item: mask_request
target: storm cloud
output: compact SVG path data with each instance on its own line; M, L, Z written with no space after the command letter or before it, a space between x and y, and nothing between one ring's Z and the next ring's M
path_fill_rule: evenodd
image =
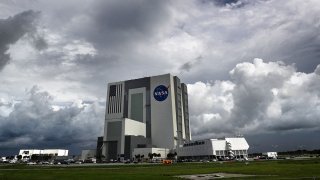
M198 82L194 84L188 84L189 96L192 118L191 122L193 129L192 133L195 138L212 137L217 137L240 133L243 134L256 135L265 133L278 134L285 134L297 132L320 132L319 112L320 104L320 95L319 91L320 85L320 77L317 73L319 66L311 73L297 72L293 65L287 65L282 62L265 62L260 59L255 59L252 63L246 62L238 64L230 71L231 81L218 81L211 83Z
M206 138L232 134L240 132L250 137L250 142L259 142L259 138L269 142L277 133L284 141L295 134L318 136L317 113L319 95L318 82L320 58L319 49L320 42L319 33L320 1L290 0L286 1L268 0L250 1L246 0L156 1L140 0L136 1L90 0L80 3L76 0L37 1L27 0L19 2L9 0L0 2L0 80L1 130L9 125L17 128L7 129L1 132L2 149L13 148L16 142L36 147L36 142L45 146L44 140L29 141L44 134L44 139L50 140L48 145L65 147L75 142L72 146L81 149L77 139L67 129L75 132L76 120L85 122L83 115L97 123L98 118L89 116L93 107L104 108L107 83L168 73L176 75L189 85L190 107L193 138ZM61 135L70 136L70 141L57 142L60 136L52 136L50 129L58 130L60 127L55 122L67 125L61 131ZM32 132L20 130L24 118L33 123L39 136L35 136ZM39 95L55 97L51 100L40 101L30 100L31 96ZM29 104L44 102L43 114L35 110L40 107ZM77 102L95 102L84 107L72 105ZM80 131L87 133L86 128L78 127L77 136L89 141L86 137L80 136ZM95 135L102 135L101 129L89 134L90 139ZM41 88L32 94L30 90L35 85ZM34 116L30 117L27 111L33 112ZM266 134L263 138L257 132ZM65 108L57 110L61 106Z
M8 19L0 19L0 71L10 60L10 54L6 51L8 51L10 45L16 43L19 39L25 35L25 34L30 33L35 31L35 27L34 25L35 19L39 16L39 12L35 12L31 10L30 10L15 15L15 16L7 18ZM40 42L40 38L36 38L38 42Z
M143 0L133 1L119 1L113 0L111 1L99 1L93 5L89 14L91 26L84 32L88 39L96 44L97 42L100 46L107 47L111 46L115 47L122 46L129 43L134 45L142 41L150 42L157 34L161 34L171 16L168 1Z
M54 99L48 92L42 91L37 87L35 85L33 88L26 92L25 99L18 102L11 102L12 106L8 107L9 103L4 103L0 104L0 109L2 109L0 116L0 126L1 130L0 135L0 149L21 147L28 148L71 148L76 145L85 148L90 148L95 145L96 138L102 134L104 111L104 106L97 103L86 104L81 101L76 101L71 104L55 104Z

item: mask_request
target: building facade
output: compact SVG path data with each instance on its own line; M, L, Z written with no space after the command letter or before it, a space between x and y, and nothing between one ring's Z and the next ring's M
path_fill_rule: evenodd
M227 159L242 158L247 158L248 156L248 152L249 146L245 138L243 137L225 137L227 138L212 139L200 140L187 143L182 146L184 147L179 147L176 151L179 158L182 159L224 159L229 158Z
M64 149L42 149L44 150L36 149L22 149L19 151L19 155L23 156L22 157L22 159L26 157L31 158L32 155L38 155L55 156L68 156L68 150Z
M135 148L156 148L175 149L181 146L185 143L191 141L189 118L187 86L183 83L181 83L179 78L168 74L154 76L131 80L109 83L108 87L106 111L102 153L106 159L117 159L121 157L127 159L132 158L132 153Z

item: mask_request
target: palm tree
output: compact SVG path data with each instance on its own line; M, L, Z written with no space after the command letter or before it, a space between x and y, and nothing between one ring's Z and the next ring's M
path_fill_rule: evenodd
M150 160L152 160L154 155L151 153L149 153L148 156Z

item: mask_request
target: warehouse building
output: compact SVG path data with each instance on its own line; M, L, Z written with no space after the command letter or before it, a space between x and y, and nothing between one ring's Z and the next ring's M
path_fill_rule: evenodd
M248 150L249 146L245 138L243 137L230 137L226 138L214 139L199 140L184 144L183 147L180 147L176 150L179 158L182 159L225 159L246 158L248 155Z
M27 158L31 158L32 155L37 155L50 156L54 157L55 156L68 156L68 150L62 149L42 149L44 150L36 149L21 149L18 154L22 156L22 159Z

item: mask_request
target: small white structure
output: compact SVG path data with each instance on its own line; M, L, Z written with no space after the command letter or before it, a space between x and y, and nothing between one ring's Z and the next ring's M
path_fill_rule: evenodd
M183 147L181 147L177 148L177 154L178 158L187 159L205 159L228 158L246 158L248 155L248 150L249 146L247 142L244 137L229 137L231 138L213 139L199 140L184 144Z
M261 154L269 159L277 159L278 155L277 156L277 152L265 152Z
M7 162L7 161L6 157L1 157L0 162Z
M44 150L36 149L22 149L19 151L19 155L23 156L22 157L22 159L27 158L31 158L31 157L33 154L40 155L58 156L68 156L68 150L62 149L42 149Z
M92 149L90 150L82 150L81 157L82 160L86 160L91 158L95 158L96 156L96 149Z
M148 158L149 153L154 154L152 153L159 154L160 154L160 157L154 157L157 158L166 158L168 153L171 151L169 149L161 148L134 148L133 155L134 158L137 155L144 156L144 158Z
M19 151L19 155L23 156L22 157L22 159L27 158L32 158L30 157L34 154L40 154L40 151L42 150L36 149L22 149Z

